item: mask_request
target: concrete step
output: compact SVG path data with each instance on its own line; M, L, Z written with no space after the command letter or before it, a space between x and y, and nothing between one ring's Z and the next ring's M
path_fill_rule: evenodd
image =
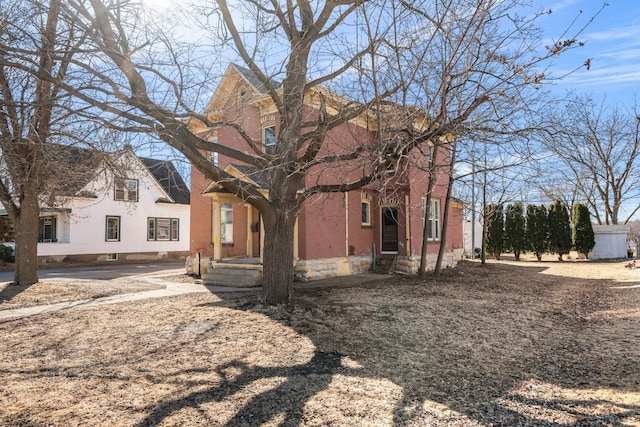
M373 273L380 274L388 274L392 271L395 264L396 259L396 255L382 254L384 255L379 255L376 259L376 268L372 270Z
M204 285L226 286L235 287L256 287L262 285L262 271L257 268L229 267L220 267L216 266L207 273L202 274L201 278Z

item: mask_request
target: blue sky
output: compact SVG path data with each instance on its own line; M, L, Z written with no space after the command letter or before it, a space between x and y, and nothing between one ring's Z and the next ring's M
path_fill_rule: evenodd
M560 76L584 63L585 59L590 59L591 63L589 71L583 68L563 79L554 89L555 93L562 94L571 89L578 93L593 96L595 100L605 98L607 103L630 106L634 104L636 96L640 99L640 0L607 0L608 4L583 33L578 40L586 42L585 46L577 49L557 59L551 70L555 76ZM595 0L535 0L536 7L553 10L552 14L544 17L540 22L545 31L545 36L551 43L577 16L578 18L568 35L570 36L587 24L603 5L605 1Z

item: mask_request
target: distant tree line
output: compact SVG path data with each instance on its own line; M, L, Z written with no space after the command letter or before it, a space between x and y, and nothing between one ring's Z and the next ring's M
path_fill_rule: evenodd
M505 207L501 204L491 204L486 207L485 218L486 252L498 259L504 252L512 252L518 261L522 252L531 251L540 261L544 253L556 253L560 261L572 249L588 258L588 254L595 245L595 239L588 208L585 204L577 203L573 206L571 218L565 204L557 200L548 207L541 205L526 205L526 212L521 202L510 204Z

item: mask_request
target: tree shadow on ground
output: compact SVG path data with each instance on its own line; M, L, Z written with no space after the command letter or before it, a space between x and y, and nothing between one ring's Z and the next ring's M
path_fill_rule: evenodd
M0 304L10 301L18 295L30 288L33 285L17 285L12 282L5 285L0 291Z
M303 413L304 404L317 393L325 389L331 381L333 375L339 373L345 375L352 374L352 370L341 366L341 355L334 353L316 352L308 363L287 367L252 367L240 361L236 361L217 367L216 371L224 379L218 386L195 392L175 400L161 404L141 422L138 426L149 426L156 425L173 413L185 407L196 407L204 402L220 402L229 398L239 391L248 387L257 381L266 379L285 378L280 385L258 394L235 413L225 426L262 425L281 413L283 415L279 425L297 425Z
M282 378L283 382L265 391L257 392L225 425L260 425L281 414L278 425L297 425L302 422L306 403L329 385L335 375L388 380L403 389L392 415L394 425L467 425L471 422L482 425L591 426L621 426L640 421L640 369L640 324L637 318L616 319L597 316L638 290L621 290L615 295L611 295L612 284L602 280L572 279L545 274L546 267L466 264L435 279L397 278L391 283L364 284L347 289L313 289L296 291L296 306L283 317L281 309L273 319L311 340L317 349L309 363L286 367L257 367L235 362L218 369L223 381L214 387L159 404L139 425L154 425L184 407L195 407L205 402L221 402L260 379ZM222 301L204 304L248 311L260 305L257 297L219 294ZM340 362L344 355L359 363L362 369L345 368ZM627 304L639 309L640 298L635 295ZM228 378L224 371L232 367L241 373ZM376 414L368 414L370 420L377 420Z

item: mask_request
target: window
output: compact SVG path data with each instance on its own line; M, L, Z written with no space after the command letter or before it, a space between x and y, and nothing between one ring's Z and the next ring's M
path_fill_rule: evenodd
M179 240L179 220L177 219L171 219L171 223L170 240L175 240L175 241Z
M218 153L216 152L211 151L209 154L209 160L214 166L218 166ZM218 141L219 140L215 139L211 142L217 145Z
M428 235L428 240L440 240L440 199L432 199L430 208L429 217L428 228L429 226ZM425 220L426 204L426 197L422 197L422 215L423 225Z
M105 241L120 241L120 216L106 216L106 232Z
M389 147L391 148L388 148L385 154L385 159L389 162L386 167L386 171L384 171L388 174L394 174L396 171L396 165L400 157L399 154L395 153L393 147Z
M179 219L171 218L148 218L147 237L148 242L157 240L160 241L179 240Z
M364 226L370 226L371 224L371 204L370 200L366 199L362 199L361 204L361 224Z
M233 243L233 204L221 204L221 219L220 217L221 224L221 243Z
M106 261L117 261L118 259L118 254L116 253L109 253L105 255Z
M46 217L40 217L39 222L39 229L38 242L57 242L56 233L56 216L48 216Z
M149 241L157 240L156 239L156 219L154 218L148 218L147 239Z
M263 141L265 148L265 153L269 153L273 152L276 142L276 137L275 135L276 129L275 125L273 125L264 127L263 132Z
M243 88L242 90L241 88L238 94L238 104L239 108L243 108L246 106L247 96L246 89Z
M122 178L116 178L115 182L114 199L121 201L138 201L138 180L134 179Z

